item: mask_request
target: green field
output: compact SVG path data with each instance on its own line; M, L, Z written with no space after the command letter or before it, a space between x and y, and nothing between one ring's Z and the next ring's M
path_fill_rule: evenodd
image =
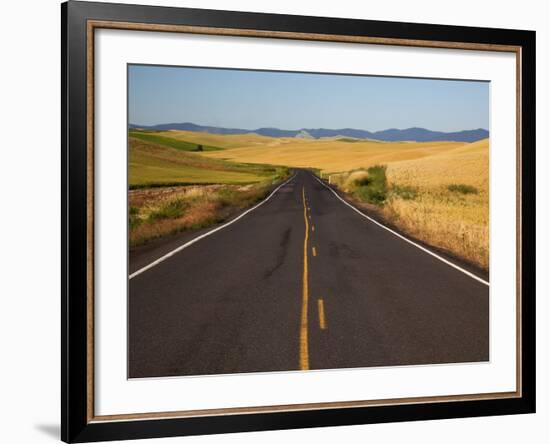
M198 154L175 149L171 143L163 143L163 137L154 141L144 140L141 136L137 139L131 131L129 141L129 185L131 189L136 188L200 184L249 184L278 179L288 173L285 168L263 165L229 162L223 160L206 158Z
M274 186L289 175L289 170L285 167L237 162L208 158L195 151L196 143L152 133L130 131L129 136L129 232L130 246L134 247L158 238L174 234L186 230L204 228L223 221L249 207L265 197ZM213 147L200 142L204 152Z
M129 132L130 137L133 137L142 140L155 143L183 151L213 151L220 150L221 148L214 146L180 140L170 136L169 131L167 136L157 132L137 130L131 129Z

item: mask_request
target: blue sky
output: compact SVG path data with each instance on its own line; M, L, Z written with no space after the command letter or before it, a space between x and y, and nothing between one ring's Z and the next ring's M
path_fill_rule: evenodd
M232 128L255 129L262 127L274 127L282 129L321 128L335 129L353 128L373 131L394 128L422 127L440 131L454 131L489 127L489 83L482 82L341 75L254 71L219 69L129 65L129 123L141 125L188 122L197 124Z

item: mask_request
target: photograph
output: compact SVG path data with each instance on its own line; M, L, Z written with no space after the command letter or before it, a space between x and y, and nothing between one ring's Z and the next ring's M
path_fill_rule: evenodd
M61 440L70 443L162 438L233 433L305 429L322 431L354 429L391 431L415 422L427 437L438 423L469 422L482 428L506 415L506 424L528 419L538 410L537 345L536 214L538 37L532 20L520 21L521 11L494 22L490 8L474 20L464 7L453 15L376 13L343 8L323 11L314 8L257 10L205 6L126 4L68 0L61 7L61 92L60 216L61 273L54 276L60 285L61 357L54 370L60 374Z
M266 372L278 372L490 362L489 319L489 223L490 81L463 79L416 78L329 73L127 64L128 233L128 379Z

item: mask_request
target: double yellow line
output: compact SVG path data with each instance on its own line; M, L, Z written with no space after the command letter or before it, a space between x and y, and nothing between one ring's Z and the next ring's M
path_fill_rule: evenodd
M308 333L308 305L309 301L308 274L308 248L309 232L308 210L311 211L307 206L306 200L305 187L302 187L302 196L304 211L305 234L304 238L303 255L303 276L302 299L302 303L300 333L300 370L309 370L309 356ZM326 325L324 303L323 299L318 299L319 326L321 330L326 330ZM317 255L316 246L312 246L312 254L315 258ZM315 226L310 225L313 232ZM309 214L310 219L312 214Z
M300 370L309 370L308 328L308 302L309 298L308 281L308 250L309 228L305 192L305 187L303 187L302 192L303 205L304 209L305 233L304 244L303 277L302 300L301 322L300 333Z

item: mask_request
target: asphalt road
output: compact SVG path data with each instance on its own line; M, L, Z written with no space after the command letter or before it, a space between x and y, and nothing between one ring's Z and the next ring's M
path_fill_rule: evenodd
M487 361L489 357L489 286L453 267L363 217L336 197L334 193L307 171L298 171L295 177L282 187L265 203L230 225L202 239L147 270L132 276L129 282L129 378L299 370ZM185 238L163 243L156 254L153 248L131 261L142 265L165 254L193 237Z

